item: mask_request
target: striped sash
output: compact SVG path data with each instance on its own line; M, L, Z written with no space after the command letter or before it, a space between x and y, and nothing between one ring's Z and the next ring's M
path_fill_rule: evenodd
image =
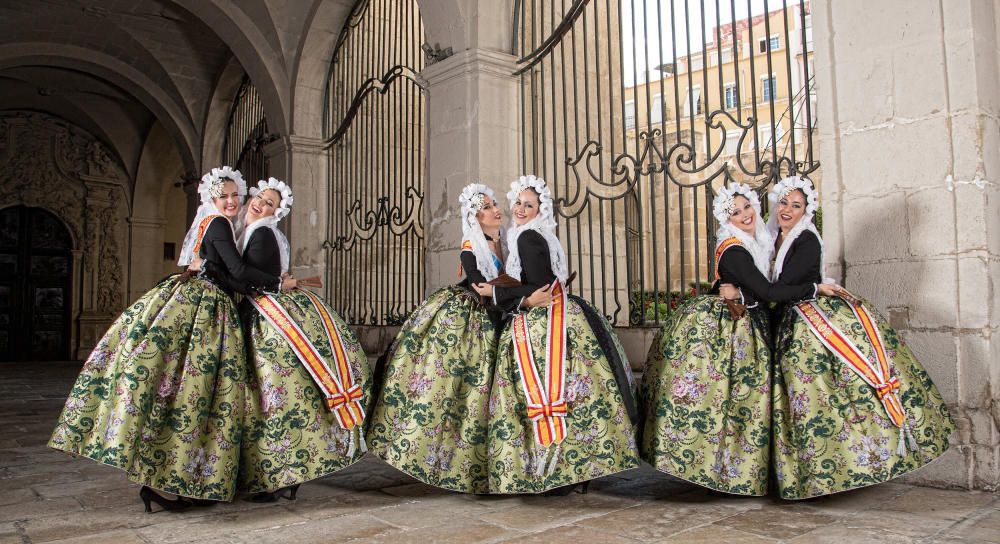
M473 251L473 246L471 240L463 240L460 250L460 254L465 251ZM458 268L458 278L462 278L464 273L462 265L460 260Z
M903 438L908 435L911 450L916 450L916 443L906 423L906 414L897 392L900 386L898 379L891 375L890 363L881 334L868 309L860 302L841 297L848 305L864 331L866 339L874 354L874 358L869 358L824 314L815 301L802 302L795 306L796 311L823 345L874 390L893 424L900 429L901 436L898 453L905 454L906 445Z
M332 353L337 372L332 371L325 359L287 312L272 295L261 295L250 299L254 306L287 341L324 395L326 407L333 412L344 429L350 430L362 423L365 417L365 413L362 402L363 394L360 385L355 383L340 333L329 312L316 295L309 291L303 289L298 291L308 297L321 318Z
M193 248L193 257L198 257L204 234L212 221L218 217L225 217L220 214L213 214L204 218L199 224L197 228L197 232L195 244Z
M565 417L567 413L567 406L564 398L566 365L566 310L568 298L560 282L556 279L551 290L554 300L548 311L548 318L545 366L546 382L543 384L538 374L531 345L526 314L520 314L512 320L514 356L520 368L521 384L527 400L527 414L534 423L536 441L543 447L561 443L566 435Z
M737 237L730 237L719 244L716 249L715 254L715 280L720 280L721 278L719 271L719 262L722 255L728 248L735 246L743 246L743 243Z

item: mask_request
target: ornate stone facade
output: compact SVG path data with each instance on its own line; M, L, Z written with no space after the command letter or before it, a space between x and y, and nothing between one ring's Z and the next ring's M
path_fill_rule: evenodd
M87 132L56 117L34 112L17 111L0 113L0 207L19 205L43 208L53 213L63 221L72 235L74 246L72 310L71 356L84 358L126 302L127 271L122 266L128 247L127 219L130 184L124 168L104 144Z

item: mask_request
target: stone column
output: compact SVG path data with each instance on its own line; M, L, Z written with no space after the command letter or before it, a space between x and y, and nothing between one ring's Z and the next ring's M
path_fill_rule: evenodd
M127 220L130 226L129 259L130 257L127 304L135 301L159 281L163 276L163 254L162 250L165 238L164 228L166 221L161 218L138 217L134 215Z
M505 195L511 181L519 175L518 78L511 75L516 69L516 58L506 53L476 48L462 51L425 69L421 75L428 80L428 184L424 205L430 216L425 218L427 251L427 286L428 292L454 282L461 236L461 227L458 214L458 194L467 183L479 181L494 189L499 203L506 208Z
M293 274L298 277L306 277L316 275L324 276L326 268L326 250L324 246L328 232L329 203L330 195L327 172L328 158L321 139L291 135L267 144L264 149L265 156L269 159L269 174L288 183L292 189L294 202L291 215L282 220L281 227L288 237L292 251L290 267Z
M823 192L827 269L886 313L940 388L959 426L950 451L941 459L909 477L910 481L996 490L1000 460L1000 342L997 335L1000 320L1000 200L996 186L1000 175L1000 89L998 77L997 5L984 1L915 2L896 0L875 3L814 1Z
M128 274L120 259L128 246L123 222L128 216L122 208L122 189L116 179L83 174L80 178L86 188L84 223L82 292L83 297L79 321L79 333L76 354L77 358L85 358L118 314L123 308Z

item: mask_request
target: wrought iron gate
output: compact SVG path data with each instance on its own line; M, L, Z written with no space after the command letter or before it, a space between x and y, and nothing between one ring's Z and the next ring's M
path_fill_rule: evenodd
M267 122L257 90L246 74L234 98L227 125L223 147L223 164L231 166L242 173L249 186L254 186L258 180L268 177L268 165L263 149L269 138Z
M424 154L424 86L417 75L423 68L423 28L416 0L358 0L339 37L328 75L325 111L327 141L330 148L329 180L331 191L327 271L327 297L351 324L383 325L400 324L424 296L424 238L422 210L425 183Z
M714 271L714 220L710 211L714 189L739 180L762 190L789 173L807 174L818 183L811 19L808 1L718 0L516 0L514 8L514 48L521 57L522 170L546 178L555 193L560 235L579 278L573 289L595 303L617 325L657 325L684 298L705 288Z

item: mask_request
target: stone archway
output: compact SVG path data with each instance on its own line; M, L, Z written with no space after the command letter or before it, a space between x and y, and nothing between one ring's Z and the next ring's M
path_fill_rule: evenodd
M7 205L20 205L47 210L60 219L66 226L72 239L72 263L70 355L79 359L84 358L124 305L127 283L127 270L122 265L128 246L127 221L130 184L119 159L101 142L85 131L58 118L35 112L0 112L0 201Z

